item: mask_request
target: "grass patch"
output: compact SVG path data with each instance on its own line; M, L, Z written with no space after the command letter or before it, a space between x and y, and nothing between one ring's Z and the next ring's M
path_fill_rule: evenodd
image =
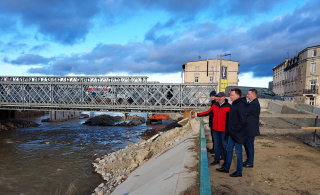
M268 144L270 143L263 142L262 145L264 147L273 147L275 146Z

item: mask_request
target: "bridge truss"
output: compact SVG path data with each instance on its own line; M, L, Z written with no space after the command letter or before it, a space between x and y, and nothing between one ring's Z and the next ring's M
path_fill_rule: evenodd
M181 84L147 83L147 77L0 77L0 109L8 109L12 110L17 109L50 110L68 110L91 111L116 112L143 112L162 113L181 112L185 109L200 109L206 107L210 104L210 100L209 96L210 92L216 88L216 84Z

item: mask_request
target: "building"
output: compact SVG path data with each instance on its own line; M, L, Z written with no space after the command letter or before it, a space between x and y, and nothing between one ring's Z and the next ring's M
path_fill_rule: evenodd
M238 86L239 63L237 61L233 61L220 59L210 59L208 60L202 60L198 61L186 62L182 67L184 71L183 82L187 84L196 83L212 83L217 85L216 91L220 92L220 91L224 92L226 87L230 85Z
M273 69L273 89L275 93L284 97L285 101L293 102L298 103L304 103L312 105L320 106L319 81L320 83L320 71L318 66L320 62L320 45L306 48L298 53L296 57L286 59L286 61L280 64Z
M284 70L287 65L287 59L286 61L273 68L273 92L281 96L284 96L284 83L285 79Z
M273 81L270 81L268 84L268 90L273 91Z

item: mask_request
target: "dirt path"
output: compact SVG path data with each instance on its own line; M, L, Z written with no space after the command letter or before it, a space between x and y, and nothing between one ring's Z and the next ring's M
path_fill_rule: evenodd
M286 194L320 194L320 148L314 148L304 144L298 137L303 138L307 137L311 134L283 135L269 135L262 132L262 136L256 137L255 146L255 159L254 168L243 168L243 177L237 178L232 178L228 175L236 170L236 160L235 155L232 164L229 174L217 172L215 169L222 165L209 166L211 181L211 185L213 194ZM213 161L213 155L209 155L209 163ZM245 160L245 153L243 152Z

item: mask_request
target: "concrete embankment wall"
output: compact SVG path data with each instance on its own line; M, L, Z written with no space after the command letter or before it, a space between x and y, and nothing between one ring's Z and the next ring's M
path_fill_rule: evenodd
M309 106L309 105L296 104L287 102L284 102L270 101L268 107L268 112L278 114L316 114L307 110L311 110ZM315 126L315 119L292 118L291 118L284 118L282 119L293 124L295 124L299 126ZM317 121L317 124L320 124L319 118Z
M50 121L62 121L67 120L71 118L79 117L81 113L82 112L74 111L51 111L49 112L50 116Z

